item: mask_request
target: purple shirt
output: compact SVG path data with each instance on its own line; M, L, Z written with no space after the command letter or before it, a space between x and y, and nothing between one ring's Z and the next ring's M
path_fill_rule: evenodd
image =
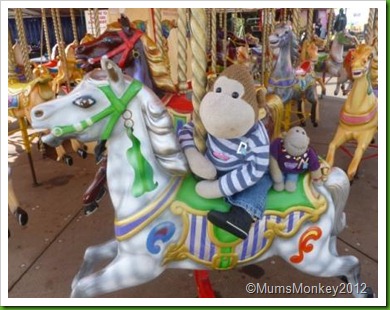
M320 164L317 155L314 150L310 146L307 150L303 155L297 156L293 156L288 154L283 145L283 140L280 138L276 138L271 144L270 149L270 155L276 159L280 168L283 173L301 173L307 170L314 171L320 168Z

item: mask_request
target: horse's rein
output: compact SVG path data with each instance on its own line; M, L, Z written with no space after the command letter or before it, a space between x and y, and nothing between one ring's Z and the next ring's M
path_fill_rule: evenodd
M124 68L125 64L127 58L129 53L133 50L134 46L139 39L143 34L143 32L139 30L134 30L134 35L130 38L125 34L123 30L122 30L118 32L118 34L121 38L123 41L123 43L103 56L99 56L94 58L89 58L88 61L90 64L94 64L98 62L100 62L101 58L106 56L110 59L115 56L123 52L123 53L118 64L118 66L122 69Z
M117 98L113 91L111 89L109 85L106 85L98 88L105 94L110 103L110 106L98 113L76 124L52 127L51 134L56 137L60 137L77 132L80 132L109 116L110 116L110 119L106 125L101 135L101 140L108 140L117 122L121 115L126 109L128 104L138 93L141 89L143 85L140 81L133 79L133 80L121 98Z

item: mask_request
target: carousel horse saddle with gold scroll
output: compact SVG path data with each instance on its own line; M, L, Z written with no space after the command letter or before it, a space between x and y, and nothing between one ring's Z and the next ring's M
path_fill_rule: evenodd
M263 219L253 223L247 239L242 240L220 228L215 226L207 220L206 214L211 210L227 212L231 206L222 199L205 199L197 195L195 191L196 180L193 175L186 176L171 206L171 211L183 217L183 233L178 243L169 245L165 255L164 263L183 258L188 258L214 269L228 269L233 268L238 264L254 259L264 254L271 245L275 237L289 238L295 235L303 223L309 220L313 222L317 221L321 214L325 212L327 205L325 198L313 192L310 183L310 175L300 175L295 192L277 192L271 189L267 197L266 206Z

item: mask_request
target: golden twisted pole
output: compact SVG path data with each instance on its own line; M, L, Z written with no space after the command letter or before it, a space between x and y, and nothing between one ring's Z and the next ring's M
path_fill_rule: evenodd
M224 64L224 68L226 68L228 52L227 54L227 11L228 10L224 9L223 18L223 46Z
M46 9L44 8L42 8L41 11L43 28L44 32L46 47L49 61L50 59L51 61L51 50L50 39L49 35L47 22L46 15Z
M74 41L77 47L79 45L77 29L76 21L75 16L74 9L72 8L70 8L70 12L72 28L73 35Z
M51 8L53 23L55 33L56 41L58 45L58 49L60 58L64 65L64 72L68 90L70 90L69 73L68 75L67 59L66 59L64 43L63 39L61 21L58 8Z
M284 8L283 11L283 23L286 23L287 21L287 8Z
M375 8L370 8L369 12L368 23L366 39L366 44L370 45L373 43L374 33L374 24L375 12Z
M211 69L212 73L216 74L217 72L217 32L216 9L214 8L212 9L211 10L211 57Z
M327 29L327 39L325 47L325 50L329 50L331 39L331 34L333 25L334 17L334 8L330 9L328 22Z
M307 29L307 36L308 41L311 41L313 36L313 24L314 10L313 8L309 8L308 14Z
M16 73L15 71L16 67L16 63L15 56L14 52L12 48L12 41L11 36L10 29L8 29L8 77L11 78L15 78L17 74Z
M190 42L193 55L191 64L192 70L192 86L193 90L192 97L192 101L194 109L193 115L193 119L195 127L194 137L195 143L199 151L204 152L206 148L205 141L206 131L199 115L200 103L206 92L207 80L206 74L207 66L207 61L206 48L207 42L205 25L206 23L206 14L205 9L191 8L191 18L190 22L191 30L191 37Z
M186 16L187 8L178 8L178 85L180 92L184 92L188 89L187 84L187 39L186 34L187 30L186 27L187 23Z
M15 19L18 33L19 37L19 41L21 49L22 56L25 76L27 81L31 81L33 79L32 70L30 64L28 52L27 48L27 44L22 15L22 9L18 8L16 9L15 10Z
M298 40L299 40L300 20L300 9L296 8L292 9L292 30ZM298 65L299 63L299 57L296 57L295 61L293 64L294 67Z
M163 41L162 28L162 24L161 22L162 18L161 9L159 8L155 8L154 11L154 25L155 39L157 47L160 51L163 55L164 54L163 47Z
M267 38L266 40L267 32L266 30L267 26L267 21L268 9L263 9L262 12L262 46L261 73L260 81L262 85L265 85L265 72L266 60L267 42Z
M94 8L93 10L94 22L95 33L95 37L99 37L100 35L100 27L99 16L99 12L98 8Z

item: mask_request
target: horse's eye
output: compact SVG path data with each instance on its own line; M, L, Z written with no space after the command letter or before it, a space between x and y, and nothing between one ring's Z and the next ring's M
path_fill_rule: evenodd
M95 104L96 103L95 99L90 96L83 96L78 98L73 101L73 104L82 108L88 108Z
M110 44L113 42L112 38L108 37L104 38L103 41L102 39L103 43Z
M217 87L215 91L217 93L221 93L222 92L222 88L221 87Z

